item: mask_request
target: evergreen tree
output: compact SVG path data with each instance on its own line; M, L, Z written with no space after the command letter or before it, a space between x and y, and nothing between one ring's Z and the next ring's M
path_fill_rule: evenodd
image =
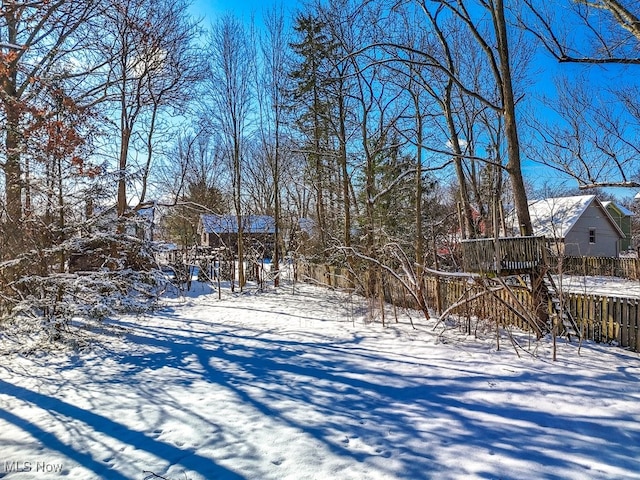
M292 95L293 107L297 113L295 121L297 127L302 135L303 148L306 154L316 197L316 219L320 234L320 250L324 251L327 246L327 205L330 199L330 186L328 181L333 175L329 161L330 130L329 117L331 113L331 102L327 89L332 80L330 73L331 69L330 58L335 57L337 45L328 33L326 26L318 17L311 14L301 14L296 17L294 29L299 41L291 43L291 48L298 59L290 75L295 85Z

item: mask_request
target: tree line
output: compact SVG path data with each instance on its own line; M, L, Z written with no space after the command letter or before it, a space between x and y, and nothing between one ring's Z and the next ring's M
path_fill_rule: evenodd
M636 3L607 0L506 1L500 0L334 0L306 2L290 12L281 5L266 6L259 21L244 22L228 13L207 23L190 15L187 0L64 0L27 2L3 0L0 9L0 190L0 294L5 298L32 299L34 286L23 282L26 277L44 279L68 273L75 254L102 249L107 270L148 269L143 248L129 233L143 210L156 208L162 238L186 247L196 243L198 215L207 212L237 215L268 214L276 219L274 260L276 271L284 256L297 252L315 260L347 266L370 295L379 289L380 268L405 273L414 282L408 288L422 299L424 268L457 267L452 245L459 238L505 235L504 211L515 208L520 234L533 233L527 203L532 190L522 162L532 160L573 180L579 188L640 187L640 168L637 163L639 106L634 74L640 35ZM543 89L534 85L545 65L557 65L560 75L548 77ZM300 218L313 224L313 236L303 240ZM241 263L246 250L240 229L237 254Z

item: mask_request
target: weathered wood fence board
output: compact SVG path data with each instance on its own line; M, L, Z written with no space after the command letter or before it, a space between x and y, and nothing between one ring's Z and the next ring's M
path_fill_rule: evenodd
M461 241L462 255L464 263L464 270L468 272L482 272L515 271L532 268L546 262L546 237L515 237L471 239Z
M612 276L634 280L640 280L640 259L636 258L619 258L597 257L565 257L559 258L548 255L548 260L552 268L558 268L564 274L590 276ZM561 262L560 266L557 265Z
M640 353L640 300L633 298L613 297L566 292L564 296L568 308L582 332L583 338L598 342L613 342ZM514 298L528 311L533 311L533 300L528 288L517 286L510 286L512 296L504 290L498 290L495 295L489 294L483 295L455 309L451 312L463 318L477 317L481 319L497 321L504 325L512 325L525 330L529 328L525 321L512 310L523 310L516 308ZM439 288L442 309L447 309L464 298L469 299L480 293L481 287L473 285L463 279L439 278L428 275L425 279L425 299L433 309L436 304L437 292ZM337 288L353 289L353 285L347 272L337 267L330 267L322 265L307 265L302 273L317 283ZM397 306L417 309L417 302L398 279L388 274L383 274L383 280L385 300Z

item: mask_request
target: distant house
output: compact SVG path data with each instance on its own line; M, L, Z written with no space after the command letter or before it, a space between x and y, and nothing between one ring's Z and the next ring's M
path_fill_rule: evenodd
M128 235L136 237L144 241L154 241L154 236L156 209L155 201L150 206L138 209L127 209L122 219L124 222L124 233ZM117 229L118 223L117 207L113 205L108 208L102 209L95 208L92 206L86 210L87 219L94 231L115 233Z
M632 236L631 225L632 216L634 215L632 211L617 203L612 201L601 202L616 223L620 228L626 237L621 240L620 246L621 251L626 251L631 249Z
M112 235L117 232L119 221L115 205L103 210L88 208L86 212L88 216L85 228L78 231L74 239L73 247L69 251L68 268L70 272L83 271L94 271L104 268L119 268L113 258L127 259L124 265L141 269L149 267L149 261L138 242L133 242L125 237L136 237L145 244L153 243L153 235L155 224L155 205L137 210L128 209L122 219L124 238Z
M617 257L620 252L626 236L620 227L602 203L595 195L575 196L549 198L529 202L529 209L534 235L543 236L550 240L560 253L569 256Z
M465 225L466 232L466 222L463 218L459 218L459 220L454 222L449 223L446 233L437 235L438 244L436 252L439 256L444 258L453 256L459 254L460 241L466 237L462 234L461 223ZM478 237L486 237L491 229L477 208L471 205L471 217L475 232L473 238ZM458 215L462 215L461 211Z
M200 236L200 246L207 248L226 248L233 252L237 252L238 242L238 219L236 215L201 214L197 231ZM241 217L241 222L243 237L243 244L247 247L253 247L257 252L262 254L266 257L270 257L274 247L275 239L275 221L272 216L258 215L247 215Z

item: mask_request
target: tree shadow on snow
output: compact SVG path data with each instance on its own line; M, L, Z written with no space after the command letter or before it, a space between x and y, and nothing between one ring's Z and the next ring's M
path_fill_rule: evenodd
M314 338L307 342L259 334L264 332L218 325L212 334L216 341L202 342L202 332L172 331L169 335L140 331L131 338L136 343L152 347L159 352L142 360L135 356L122 356L121 363L153 370L171 367L184 370L211 384L212 389L224 388L233 392L245 406L253 408L269 419L300 430L321 442L336 455L364 463L376 457L392 458L401 464L401 470L394 469L389 475L415 479L473 474L481 478L505 478L499 463L538 464L558 474L547 474L545 478L565 478L566 472L582 471L589 477L589 464L575 459L601 459L603 448L607 450L607 464L634 471L640 447L638 430L628 431L621 426L638 419L632 414L612 422L611 418L583 417L562 413L562 399L557 411L542 411L534 402L506 404L489 400L496 387L501 389L500 398L529 398L519 385L566 385L587 396L591 386L599 384L595 397L619 398L622 394L613 387L604 387L607 376L583 378L573 373L523 372L517 373L471 372L465 377L452 378L450 372L434 366L432 373L388 375L384 366L403 361L385 358L383 353L356 345L357 341ZM466 472L463 462L454 466L443 464L443 459L456 458L455 452L444 455L445 449L455 449L458 444L477 451L487 459L480 471ZM409 359L403 371L410 372L415 359ZM490 461L495 454L501 458L500 462ZM452 368L466 369L452 361ZM520 474L526 476L532 473L522 469Z
M152 454L173 464L178 463L193 472L197 472L205 478L220 478L234 480L240 480L244 477L216 463L212 459L201 456L192 451L186 451L174 445L166 443L111 419L55 398L12 384L0 379L0 391L50 412L70 421L79 421L90 427L94 431L118 439L132 447ZM79 450L59 439L53 433L45 431L34 423L13 413L0 408L0 418L14 425L32 436L46 448L60 453L95 473L97 478L120 480L128 480L125 476L91 454ZM117 398L113 407L117 411Z
M585 478L591 476L587 459L602 459L606 450L607 463L634 472L640 452L638 428L626 430L623 425L636 423L639 412L630 412L626 418L604 418L570 415L562 407L572 399L557 398L558 410L544 411L535 404L536 392L526 392L531 385L544 384L546 394L562 395L566 388L555 391L549 385L565 386L588 398L590 386L599 385L592 395L600 400L637 397L638 392L621 393L605 375L592 374L589 378L573 373L550 373L546 371L496 372L478 371L452 360L447 368L416 357L395 355L392 359L370 346L355 332L352 338L335 339L321 333L305 332L305 339L257 328L182 318L179 325L172 325L175 316L168 311L166 325L127 324L129 342L136 347L127 352L112 352L120 371L104 381L103 389L120 382L128 385L157 407L181 408L179 401L165 394L170 385L187 392L196 384L205 384L213 391L227 390L242 402L242 409L300 431L319 442L344 462L375 463L375 468L388 474L389 478L460 478L471 474L477 478L506 478L515 472L516 477L566 478L566 472L581 472ZM0 391L86 425L94 430L209 478L240 479L246 472L235 472L194 451L165 442L116 421L52 397L0 380ZM60 452L102 477L119 480L124 476L87 453L77 450L17 414L0 410L0 417L34 436L46 447ZM451 464L461 446L478 454L472 472L464 461ZM193 410L184 412L204 423L214 421ZM533 463L544 467L546 473L525 470ZM501 468L509 464L509 474ZM505 405L504 398L514 399Z

